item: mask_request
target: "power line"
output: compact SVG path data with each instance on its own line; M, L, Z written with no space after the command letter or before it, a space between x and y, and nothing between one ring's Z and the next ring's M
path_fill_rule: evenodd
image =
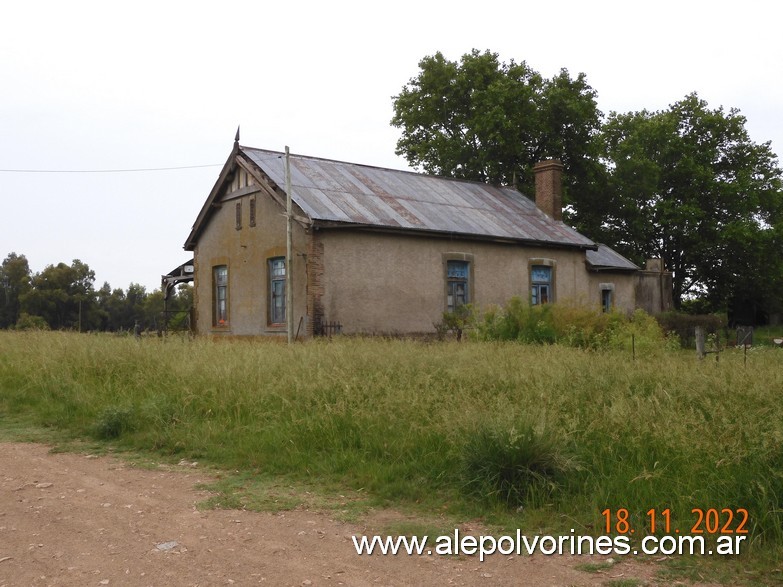
M148 168L118 169L103 169L81 170L62 170L40 169L0 169L0 172L13 173L81 173L85 174L94 173L120 173L143 172L155 172L203 168L223 166L222 162L219 164L212 164L185 166Z
M210 164L183 166L177 166L150 168L105 169L58 169L0 169L0 173L35 173L56 174L60 173L77 174L116 173L149 172L171 171L215 167L222 167L225 163L218 163L216 164ZM279 154L257 160L258 163L283 158L284 154Z

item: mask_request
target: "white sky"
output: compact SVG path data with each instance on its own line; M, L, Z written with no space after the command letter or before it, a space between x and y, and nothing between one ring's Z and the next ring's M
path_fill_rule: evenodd
M502 60L524 61L547 78L566 67L572 76L585 71L602 111L660 110L694 90L713 107L740 108L755 143L771 141L774 152L783 153L783 2L754 0L742 2L680 0L655 2L562 0L558 2L492 0L435 2L269 1L168 1L0 0L0 169L75 170L150 168L224 163L239 124L243 145L296 153L407 170L407 162L393 154L400 131L391 127L392 98L418 71L418 60L439 50L452 61L474 48L498 52ZM0 260L12 251L27 255L34 273L48 265L80 259L96 272L96 290L106 281L125 290L132 281L154 290L163 274L190 258L182 245L221 168L135 173L0 173Z

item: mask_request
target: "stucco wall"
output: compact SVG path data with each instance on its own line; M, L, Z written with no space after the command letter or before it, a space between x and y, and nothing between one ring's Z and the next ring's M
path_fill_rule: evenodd
M469 302L480 308L504 304L513 296L530 299L530 265L545 264L553 267L553 301L563 303L576 303L600 309L602 283L614 287L614 306L630 313L642 301L645 307L659 302L645 273L592 273L587 270L584 250L523 246L514 244L331 228L309 229L295 222L293 271L294 287L294 329L301 336L312 334L315 322L340 322L344 333L398 334L432 332L446 309L446 265L448 260L468 260L470 265ZM200 235L194 252L195 264L194 285L196 332L211 335L285 335L285 325L269 325L269 258L285 255L286 225L283 207L264 190L255 190L252 179L240 168L225 186L217 208ZM213 325L214 298L213 266L228 266L228 325ZM241 229L237 229L236 203L241 203ZM255 226L251 222L251 200L255 200Z
M285 256L286 224L283 208L264 192L254 192L234 199L229 191L201 234L194 252L195 260L195 273L194 288L196 311L196 329L199 334L228 335L286 335L286 326L269 326L268 321L268 304L269 290L268 261L270 257ZM293 273L294 283L294 326L295 332L305 314L306 269L305 257L307 237L301 225L294 223L293 241L294 245ZM213 326L213 288L212 267L222 264L228 265L228 279L229 319L226 328ZM255 198L256 226L250 226L250 201ZM241 202L241 230L236 229L236 202ZM303 321L301 334L305 332L306 325Z
M652 314L657 314L663 311L668 311L673 309L673 303L672 299L673 293L672 274L669 272L662 272L654 270L646 270L638 272L635 276L636 282L636 306Z
M589 278L590 284L588 290L589 295L587 303L591 308L602 309L601 290L608 285L613 291L613 305L616 310L630 314L636 309L636 287L637 281L636 272L619 272L603 271L601 272L591 272Z
M464 255L473 262L471 302L480 308L493 304L502 305L515 295L528 300L530 293L529 266L539 260L553 261L555 269L555 301L589 304L600 308L599 284L603 279L587 272L584 253L578 250L530 247L516 245L389 234L323 230L319 237L323 244L323 307L325 320L341 322L345 333L368 332L395 334L433 331L433 323L440 321L446 308L446 261L450 254ZM631 276L615 275L616 301L624 307L633 308L635 282Z

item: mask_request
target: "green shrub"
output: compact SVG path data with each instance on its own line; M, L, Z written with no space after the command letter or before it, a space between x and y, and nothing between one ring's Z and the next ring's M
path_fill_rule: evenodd
M518 297L512 297L504 309L490 308L478 322L476 327L477 337L483 340L516 340L521 342L551 344L557 341L557 335L552 314L553 305L532 305Z
M661 327L665 332L674 333L678 336L684 349L694 346L695 334L695 327L702 326L707 334L714 334L727 327L727 319L725 315L721 314L711 314L693 315L675 311L669 311L661 314L655 317Z
M500 503L512 507L527 505L541 506L557 488L559 483L567 473L575 468L573 461L565 456L556 437L544 429L535 427L527 422L518 422L512 426L486 425L475 431L463 448L462 461L462 471L464 486L468 493L483 500Z
M104 440L116 439L125 433L134 430L134 412L131 408L125 407L111 406L104 409L99 415L94 427L93 433L96 438Z
M617 312L606 313L579 305L559 304L532 305L515 296L508 303L505 308L490 307L477 322L475 332L479 340L514 340L527 343L550 344L557 343L573 347L595 350L602 349L622 349L630 351L632 346L641 351L648 351L657 348L667 348L667 339L655 319L641 310L637 310L630 316Z
M50 330L49 325L43 317L35 315L32 315L22 312L15 326L15 330L42 330L46 331Z
M631 316L615 322L607 332L604 348L630 351L632 346L639 352L648 352L658 349L672 350L672 343L676 349L679 345L679 339L667 338L656 319L642 310L637 309Z
M476 321L475 314L472 305L468 304L459 306L452 311L444 312L442 316L442 322L434 325L439 339L444 339L446 332L452 331L458 340L462 340L462 336L465 329L472 327Z

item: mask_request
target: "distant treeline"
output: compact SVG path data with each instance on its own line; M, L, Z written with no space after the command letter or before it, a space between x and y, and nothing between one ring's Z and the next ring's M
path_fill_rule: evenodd
M31 273L27 257L11 252L3 261L0 271L0 329L26 329L33 328L59 330L66 329L85 331L116 331L133 330L137 324L143 329L163 330L165 323L163 292L158 288L149 293L143 285L131 283L127 290L113 288L106 282L99 290L94 287L95 275L88 265L77 259L69 265L63 262L48 266L39 273ZM168 328L183 328L187 326L192 302L192 287L183 284L168 298Z

